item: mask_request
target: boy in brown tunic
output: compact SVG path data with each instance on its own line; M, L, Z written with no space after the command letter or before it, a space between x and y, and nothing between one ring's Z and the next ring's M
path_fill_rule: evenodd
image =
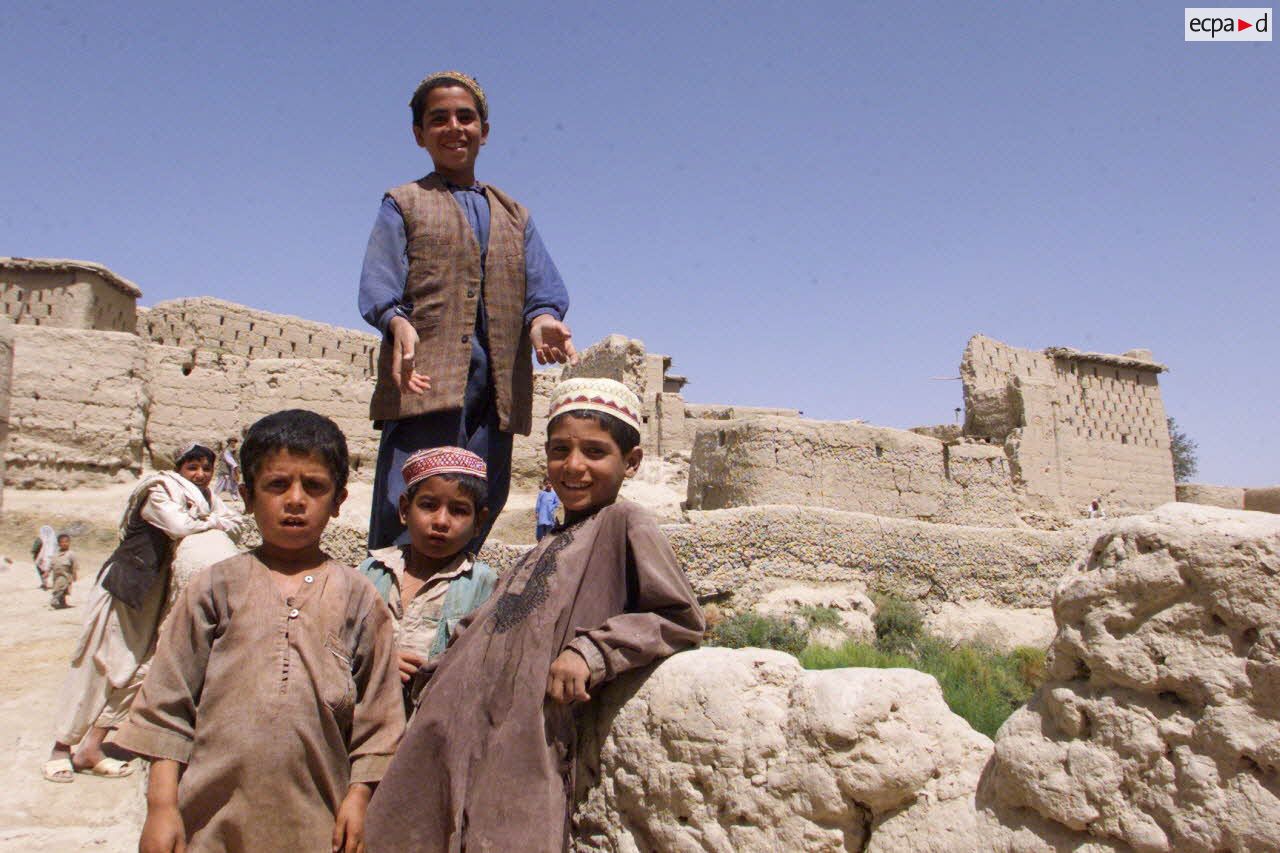
M371 853L408 853L412 851L560 851L568 848L576 737L572 703L589 701L589 690L619 674L700 642L705 625L696 599L666 540L647 511L617 497L623 481L634 475L641 461L639 401L625 386L611 380L575 379L562 383L553 394L547 444L548 475L566 510L565 524L547 536L499 581L497 589L484 605L458 627L447 653L423 667L431 676L404 738L368 809L367 842Z
M264 543L255 551L225 560L197 574L179 599L118 744L152 759L147 818L138 849L144 853L186 851L362 851L364 810L403 731L404 719L390 615L372 585L349 567L334 562L318 547L322 532L346 496L348 461L345 437L331 420L297 409L265 417L250 428L242 452L244 480L240 493L255 517Z

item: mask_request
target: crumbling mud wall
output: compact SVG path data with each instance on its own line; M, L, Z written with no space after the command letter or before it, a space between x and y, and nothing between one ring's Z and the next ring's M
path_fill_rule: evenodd
M144 431L149 406L146 347L134 334L17 325L13 329L13 367L10 391L9 434L5 473L6 484L22 488L66 488L141 474Z
M966 413L965 434L1005 446L1015 484L1029 512L1071 518L1098 497L1109 512L1139 512L1175 500L1170 440L1157 377L1166 368L1152 360L1149 351L1134 350L1122 356L1081 352L1067 348L1050 348L1042 352L1025 351L977 334L969 341L961 365Z
M139 312L138 334L157 344L195 350L209 350L250 359L322 359L342 365L363 378L373 378L376 374L376 362L380 339L377 335L337 327L296 317L260 311L209 296L166 301Z
M136 327L136 300L142 293L135 285L100 264L74 260L10 258L0 258L0 312L16 324L49 327L128 332L134 332Z
M947 443L908 431L850 422L823 422L795 418L761 417L719 422L703 422L697 429L691 458L687 507L704 510L771 504L810 506L943 523L1011 527L1020 524L1008 463L1002 449L984 444Z

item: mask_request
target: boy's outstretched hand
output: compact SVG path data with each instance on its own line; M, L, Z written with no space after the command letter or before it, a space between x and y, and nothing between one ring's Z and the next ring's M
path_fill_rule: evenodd
M560 653L551 666L547 686L547 696L553 700L562 704L590 701L591 696L585 691L590 675L590 670L586 661L581 655L571 649L566 649Z
M365 817L369 801L372 795L372 787L364 783L352 783L345 797L337 812L332 841L332 853L365 853L364 830Z
M530 327L530 336L538 364L563 363L577 364L577 354L572 342L572 334L568 326L550 314L543 314L532 319Z
M392 379L403 394L419 394L430 389L430 377L424 374L418 374L415 370L416 348L419 342L418 334L409 320L401 316L396 316L390 321L389 330L392 336L394 351L391 368Z

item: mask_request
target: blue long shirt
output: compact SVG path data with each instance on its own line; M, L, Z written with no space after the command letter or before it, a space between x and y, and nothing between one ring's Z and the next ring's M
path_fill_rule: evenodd
M404 298L409 264L404 219L399 207L390 196L384 196L368 242L359 284L358 301L361 316L385 336L390 322L396 315L408 317L414 306ZM524 234L526 291L523 320L526 325L539 315L551 314L558 320L564 320L569 301L566 287L530 216ZM477 308L466 394L467 401L492 387L489 365L489 350L483 283ZM482 277L487 256L490 224L489 203L480 186L462 187L447 185L462 210L480 247Z
M560 501L554 491L540 490L536 500L536 507L537 525L556 525L555 512L560 505Z

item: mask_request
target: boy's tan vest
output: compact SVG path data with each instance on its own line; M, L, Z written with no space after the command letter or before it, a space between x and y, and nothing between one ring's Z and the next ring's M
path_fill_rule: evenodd
M399 207L405 223L409 264L404 299L414 307L409 318L420 338L416 351L416 371L430 376L431 388L421 395L402 395L391 378L391 363L395 354L391 335L384 336L379 356L377 380L369 411L373 420L393 420L462 407L482 280L488 329L490 365L500 426L503 431L527 435L531 429L532 372L530 339L523 317L526 287L524 249L524 234L529 215L525 208L492 186L483 186L490 208L490 233L483 276L479 246L464 213L443 181L434 174L387 192Z

